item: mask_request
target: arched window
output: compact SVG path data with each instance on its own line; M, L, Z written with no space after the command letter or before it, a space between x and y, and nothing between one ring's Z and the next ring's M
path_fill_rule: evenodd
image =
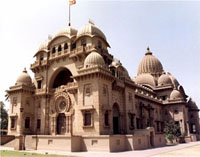
M91 126L92 124L92 116L91 112L85 112L84 117L84 126Z
M30 128L30 117L26 117L25 122L25 128Z
M68 44L66 42L64 45L64 50L68 49Z
M86 47L86 39L82 39L81 42L81 46Z
M77 49L76 48L76 43L73 43L71 46L71 50Z
M56 48L54 47L52 50L53 55L56 51Z
M105 126L109 126L109 115L108 111L106 111L104 117L105 122L104 120L105 123Z
M43 54L41 54L40 56L40 60L41 62L44 58Z
M62 51L62 47L63 46L59 45L58 50L58 52Z

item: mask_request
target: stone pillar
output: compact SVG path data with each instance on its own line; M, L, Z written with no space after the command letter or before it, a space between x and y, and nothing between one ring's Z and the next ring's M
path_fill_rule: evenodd
M24 140L25 137L21 135L19 136L15 136L15 141L14 150L25 150L25 138Z

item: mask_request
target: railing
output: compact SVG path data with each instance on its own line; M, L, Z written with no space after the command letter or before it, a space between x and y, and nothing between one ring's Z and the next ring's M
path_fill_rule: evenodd
M37 59L32 65L31 63L31 68L34 68L40 65L40 63Z
M37 95L41 95L46 93L46 89L44 88L40 89L35 89L35 94Z
M50 55L49 60L55 59L66 55L67 55L68 53L71 58L75 57L84 53L86 53L86 54L92 51L94 48L101 53L103 53L108 54L108 50L100 48L96 47L98 46L92 45L88 45L90 46L80 46L75 49L70 51L70 49L66 49L58 52L58 51L54 53L50 52ZM38 66L42 65L46 65L47 64L47 60L43 60L41 61L37 60L32 64L31 65L31 69L33 69Z

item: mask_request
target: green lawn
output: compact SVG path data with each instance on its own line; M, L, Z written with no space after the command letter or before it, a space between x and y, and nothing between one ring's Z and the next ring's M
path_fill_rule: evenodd
M47 155L43 154L31 153L26 152L12 151L5 150L1 150L0 152L0 156L3 157L23 157L21 156L26 157L73 157L71 156L61 155L45 154Z

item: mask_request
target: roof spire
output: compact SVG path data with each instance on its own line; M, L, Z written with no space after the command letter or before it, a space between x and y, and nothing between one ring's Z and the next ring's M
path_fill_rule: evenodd
M26 66L23 71L25 73L27 73Z
M152 55L152 51L151 53L149 46L147 46L147 50L145 54L146 55Z

